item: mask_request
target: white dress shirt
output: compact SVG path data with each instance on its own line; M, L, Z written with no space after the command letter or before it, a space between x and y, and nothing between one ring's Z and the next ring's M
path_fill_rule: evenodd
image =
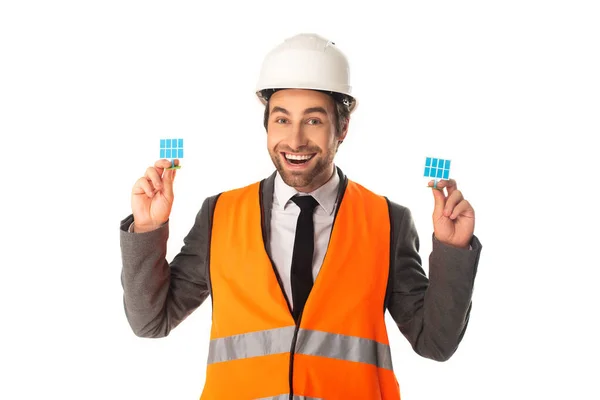
M285 292L292 307L291 272L291 266L297 220L301 209L290 199L296 195L312 195L318 202L313 218L315 231L315 243L312 270L314 280L319 272L327 249L332 228L340 178L335 170L329 181L311 193L301 193L286 184L277 172L274 185L272 213L270 225L271 230L269 248L272 258L283 284Z

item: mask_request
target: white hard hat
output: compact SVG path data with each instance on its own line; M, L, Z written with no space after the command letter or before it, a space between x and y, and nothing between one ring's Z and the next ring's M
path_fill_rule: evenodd
M318 35L305 33L296 35L287 39L268 53L263 62L256 89L256 93L262 104L266 104L268 99L262 96L262 91L266 89L310 89L338 93L347 97L350 112L354 111L357 105L357 100L351 93L352 89L350 82L350 70L348 61L345 55L337 48L333 42Z

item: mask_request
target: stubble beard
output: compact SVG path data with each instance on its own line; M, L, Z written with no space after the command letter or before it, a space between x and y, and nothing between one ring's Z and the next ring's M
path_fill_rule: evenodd
M325 153L321 153L321 149L310 151L317 153L310 162L314 164L310 169L303 171L299 171L289 170L285 168L281 153L287 151L276 147L273 151L269 151L271 159L284 182L289 186L296 188L304 188L309 187L314 184L316 180L323 179L323 182L318 182L323 185L330 177L328 173L329 167L332 165L335 154L334 149L328 149Z

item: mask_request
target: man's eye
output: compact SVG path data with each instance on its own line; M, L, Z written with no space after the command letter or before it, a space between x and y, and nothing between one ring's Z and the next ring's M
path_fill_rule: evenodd
M308 122L310 125L315 125L320 124L320 121L317 119L309 119Z
M284 118L278 118L274 121L277 123L285 123L287 120Z

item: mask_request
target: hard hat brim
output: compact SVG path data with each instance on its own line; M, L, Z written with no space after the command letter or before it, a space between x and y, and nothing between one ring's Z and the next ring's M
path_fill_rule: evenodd
M329 93L334 93L348 97L352 99L352 101L348 108L350 113L353 113L356 109L358 105L357 98L347 93L339 91L334 91L329 88L325 88L314 85L294 85L294 87L273 85L273 86L258 88L255 93L259 101L262 105L266 106L268 102L268 98L263 97L262 92L265 90L289 90L293 89L310 90Z

